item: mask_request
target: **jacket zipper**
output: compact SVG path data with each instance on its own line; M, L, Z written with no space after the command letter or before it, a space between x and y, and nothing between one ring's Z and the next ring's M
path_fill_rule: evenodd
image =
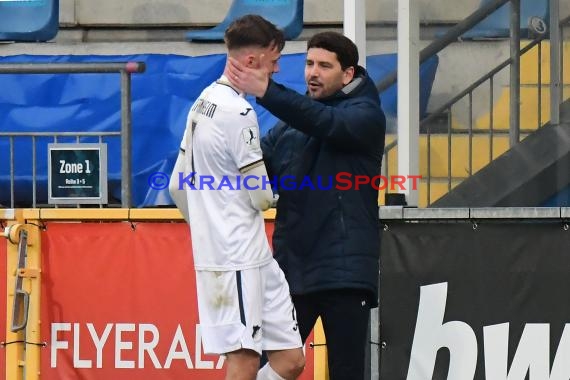
M344 213L342 201L342 196L343 195L339 194L337 200L338 198L339 205L340 221L342 232L342 236L345 237L346 237L347 233L346 228L344 217Z

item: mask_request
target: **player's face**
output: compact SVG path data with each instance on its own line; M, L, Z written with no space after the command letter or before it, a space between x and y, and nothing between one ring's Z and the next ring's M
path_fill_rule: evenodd
M337 57L336 53L320 48L310 48L307 52L305 71L305 79L307 84L309 96L316 99L327 97L333 94L342 88L352 80L354 73L353 66L343 70Z
M259 62L259 68L264 68L268 73L270 77L274 73L279 72L279 66L278 61L281 57L281 53L276 46L271 46L267 48L260 49Z

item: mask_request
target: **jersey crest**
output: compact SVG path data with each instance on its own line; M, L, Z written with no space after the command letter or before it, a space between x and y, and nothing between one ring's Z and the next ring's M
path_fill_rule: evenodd
M253 149L259 147L259 138L257 128L252 127L249 127L242 129L242 137L245 144L251 149Z

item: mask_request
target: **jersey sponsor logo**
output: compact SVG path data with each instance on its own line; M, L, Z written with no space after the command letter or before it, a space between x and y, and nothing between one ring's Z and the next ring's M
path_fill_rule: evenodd
M259 145L259 140L257 128L252 127L248 127L243 129L242 130L242 137L244 141L244 142L250 149L257 148Z
M248 107L244 112L240 112L240 115L245 116L251 111L254 109Z

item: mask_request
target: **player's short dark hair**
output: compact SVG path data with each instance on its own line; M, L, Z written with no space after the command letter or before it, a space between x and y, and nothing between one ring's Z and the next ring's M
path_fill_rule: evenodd
M344 70L351 66L356 68L358 64L359 56L357 47L349 38L337 32L329 31L317 33L307 42L307 50L311 48L321 48L329 51L335 53L342 69Z
M258 15L250 14L241 17L233 21L226 29L224 39L228 50L238 49L244 47L255 46L263 48L274 46L281 52L285 44L285 38L283 32L270 22Z

